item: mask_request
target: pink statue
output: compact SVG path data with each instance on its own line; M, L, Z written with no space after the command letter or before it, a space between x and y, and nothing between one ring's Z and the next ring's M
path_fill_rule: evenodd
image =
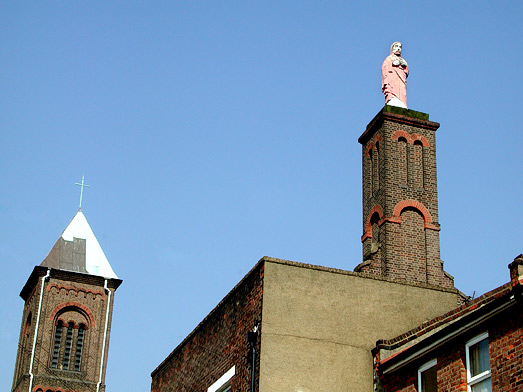
M390 54L383 62L382 69L382 90L385 96L385 103L388 105L397 106L407 108L406 83L409 72L407 63L401 56L402 46L400 42L395 42L391 45Z

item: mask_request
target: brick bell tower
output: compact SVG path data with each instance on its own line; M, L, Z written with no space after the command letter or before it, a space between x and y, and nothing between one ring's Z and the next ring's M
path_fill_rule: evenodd
M20 294L25 303L23 312L18 350L11 392L70 392L105 391L105 371L107 362L114 293L122 282L113 271L81 210L76 214L42 263L35 267Z
M437 186L435 131L439 128L439 124L428 120L428 114L393 106L386 105L368 125L365 131L358 139L362 146L363 198L363 262L356 267L354 271L399 280L434 285L447 288L453 288L453 278L443 270L443 263L440 258Z

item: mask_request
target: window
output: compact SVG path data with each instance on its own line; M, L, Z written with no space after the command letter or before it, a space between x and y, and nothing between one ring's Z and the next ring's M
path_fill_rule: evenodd
M207 389L207 392L231 392L231 380L234 375L235 375L235 366L234 366L230 369L214 383Z
M418 369L418 392L437 392L437 360L435 359L425 364Z
M488 333L484 333L478 336L477 336L466 343L466 358L467 376L468 392L491 392L491 378L489 350Z
M88 349L87 335L88 325L86 317L75 308L67 308L63 312L58 315L55 323L55 327L53 345L50 361L50 367L56 369L80 372L84 366L82 359L89 354L85 351Z

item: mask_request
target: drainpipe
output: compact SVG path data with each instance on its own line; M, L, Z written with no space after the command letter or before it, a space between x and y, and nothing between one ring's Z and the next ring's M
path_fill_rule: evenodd
M37 341L38 331L41 314L41 310L43 298L44 284L46 280L50 277L50 269L48 269L46 275L42 277L40 295L38 309L37 318L36 322L33 342L31 354L29 373L30 378L28 391L31 392L33 385L33 380L34 376L32 372L33 370L33 365L35 353L35 349Z
M105 291L107 292L108 298L105 323L103 340L101 360L100 363L100 373L96 391L99 392L102 381L105 352L107 336L107 333L109 317L110 306L111 296L112 292L108 289L107 284L107 279L105 279L104 286Z
M251 363L251 387L250 391L253 392L255 391L255 387L256 353L256 349L257 335L258 325L256 325L253 330L252 332L248 332L247 335L247 341L248 341L250 345Z

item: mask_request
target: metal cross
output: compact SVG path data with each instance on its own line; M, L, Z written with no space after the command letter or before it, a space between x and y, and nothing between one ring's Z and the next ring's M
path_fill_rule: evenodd
M89 188L90 186L85 184L84 181L84 175L82 175L82 182L80 183L75 183L75 185L77 185L81 187L80 198L79 209L81 210L83 194L84 187L88 187Z

